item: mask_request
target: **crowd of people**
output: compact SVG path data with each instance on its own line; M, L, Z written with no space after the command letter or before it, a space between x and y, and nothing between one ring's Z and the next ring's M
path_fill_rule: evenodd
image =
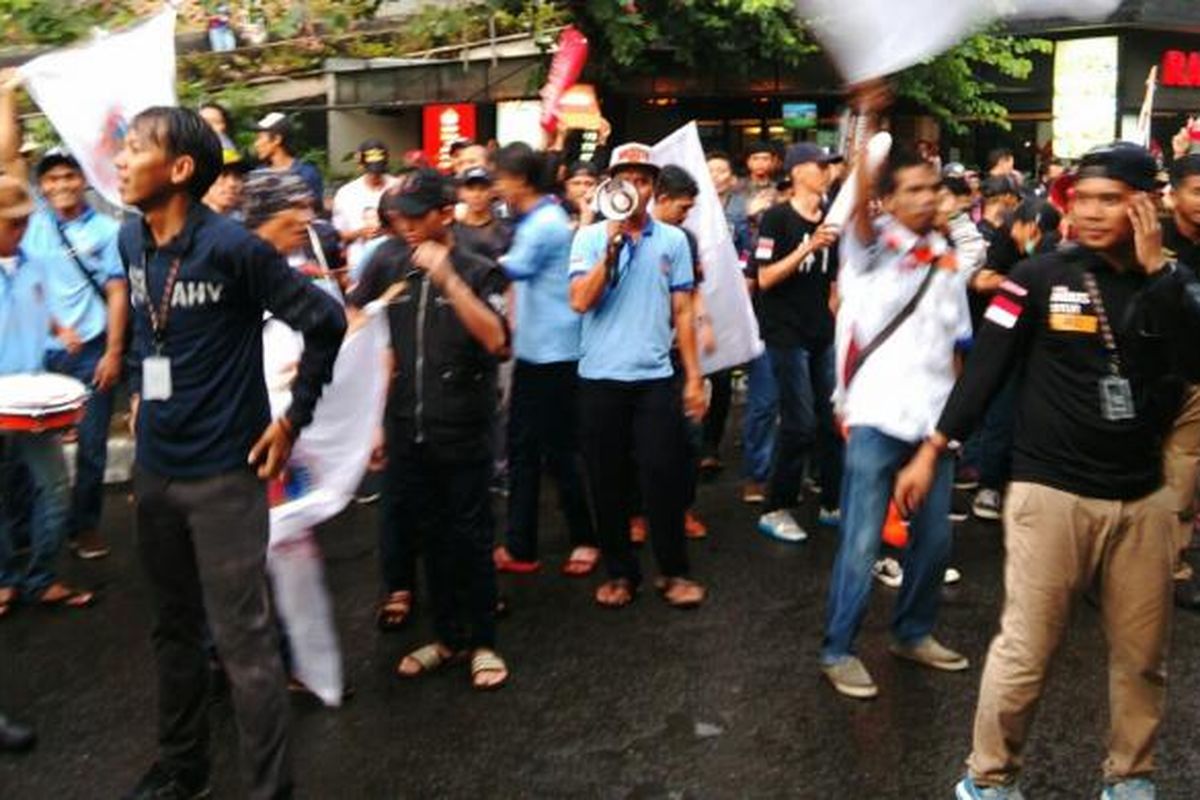
M571 550L559 570L573 579L603 572L593 600L607 610L629 607L644 584L637 544L649 540L657 592L669 607L692 610L707 602L706 585L691 571L687 541L709 534L693 509L700 474L719 468L733 385L731 370L702 375L701 356L718 346L706 308L701 247L685 223L707 181L720 201L766 348L745 366L741 501L760 508L759 533L795 545L809 537L794 512L810 487L819 495L817 521L840 532L828 593L819 667L837 693L862 700L880 691L855 647L874 581L896 588L890 653L936 671L965 671L971 660L935 637L942 583L962 578L951 566L955 487L975 490L970 512L1002 523L1007 553L1000 629L986 656L967 774L954 790L958 799L1014 798L1032 715L1075 598L1094 587L1109 647L1111 727L1104 798L1153 798L1153 747L1164 711L1166 646L1173 604L1200 609L1200 588L1184 555L1192 537L1200 436L1200 372L1191 344L1200 327L1200 156L1177 140L1164 200L1159 161L1141 146L1116 142L1026 180L1007 151L991 153L982 173L899 142L877 168L859 155L891 102L886 84L861 86L850 100L865 125L843 154L808 143L755 142L740 159L710 151L705 176L656 161L650 147L630 141L578 159L564 131L541 147L456 142L449 171L414 162L394 176L386 144L367 139L356 152L361 175L337 189L326 209L321 173L294 155L289 118L274 112L257 122L253 161L236 147L231 116L220 107L147 109L132 120L117 162L122 204L136 211L120 222L94 208L79 161L62 150L22 159L11 74L0 79L0 375L52 370L76 377L92 390L78 430L72 486L59 432L4 434L0 521L0 618L24 602L87 610L96 594L61 581L54 566L64 543L81 559L105 558L111 548L100 526L106 446L115 402L128 392L135 443L137 551L153 590L160 756L128 798L205 797L209 772L206 702L214 663L229 680L250 797L291 797L286 690L302 686L269 593L268 482L279 478L332 377L342 340L382 304L390 336L387 402L369 466L379 490L380 630L403 628L416 610L418 560L424 563L434 639L401 658L395 673L407 680L465 661L475 691L503 687L511 671L497 644L498 574L540 571L539 489L543 471L553 479ZM263 371L264 314L302 337L287 412L272 419ZM3 749L28 748L33 732L0 716ZM492 495L504 486L508 512L498 541ZM855 199L846 219L826 219L839 191ZM622 193L629 208L617 214L605 193ZM901 540L881 535L901 519Z

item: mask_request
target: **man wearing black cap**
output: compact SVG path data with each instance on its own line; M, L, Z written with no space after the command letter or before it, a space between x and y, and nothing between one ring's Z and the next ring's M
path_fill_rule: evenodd
M780 424L775 446L764 514L759 521L759 531L782 541L799 542L808 537L790 513L800 489L805 457L816 439L820 405L828 405L833 389L833 316L829 309L830 289L836 275L836 230L823 224L822 200L828 185L828 165L832 157L812 143L798 143L788 147L784 166L793 186L791 199L768 209L763 216L752 252L751 268L756 272L759 294L756 312L778 389ZM837 510L840 453L830 452L821 470L822 507L830 512Z
M1012 369L1021 366L1011 484L1004 510L1006 546L1005 599L1000 631L991 644L982 680L968 774L957 787L958 798L1015 798L1023 748L1052 656L1067 629L1074 597L1094 587L1109 648L1110 732L1103 798L1153 798L1153 749L1165 706L1166 653L1172 604L1171 575L1174 559L1170 497L1162 488L1162 436L1178 403L1179 385L1170 379L1172 341L1181 322L1194 326L1200 318L1195 275L1167 260L1154 204L1148 194L1157 190L1157 162L1144 148L1123 142L1092 150L1082 159L1072 212L1080 247L1039 256L1017 266L1001 285L986 312L972 354L933 432L896 479L895 500L909 514L924 500L939 456L973 429Z
M322 203L324 196L323 180L320 172L314 164L296 158L294 149L292 123L284 113L273 112L266 115L257 122L254 146L255 153L264 167L276 171L289 171L294 172L307 182L317 203Z
M378 211L379 201L384 191L395 183L396 179L388 174L389 154L385 145L377 139L367 139L361 143L357 151L357 160L364 174L343 186L334 195L332 221L346 246L346 263L353 274L357 271L367 243L382 234Z
M381 526L381 549L389 606L412 587L412 542L416 537L425 543L429 588L433 598L435 641L408 654L396 668L402 677L413 678L436 670L466 648L471 654L472 685L479 690L496 689L508 679L508 668L495 651L496 571L492 556L494 536L488 489L491 472L490 445L499 359L506 355L510 342L505 306L506 278L497 264L477 251L462 248L451 231L455 193L451 181L433 169L422 169L385 193L380 206L384 222L396 233L372 257L349 301L358 308L387 292L391 295L388 311L395 364L385 420L386 452L377 453L376 462L386 461Z
M458 176L458 218L454 225L454 233L462 247L478 250L491 259L499 259L509 248L512 238L512 229L506 221L497 216L493 188L493 176L489 169L483 166L472 166Z

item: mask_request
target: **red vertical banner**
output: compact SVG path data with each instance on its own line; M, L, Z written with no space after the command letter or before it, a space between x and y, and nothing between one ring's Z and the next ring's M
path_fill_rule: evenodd
M569 26L561 32L558 44L558 49L551 64L546 84L540 92L543 103L541 123L545 130L552 132L557 129L559 105L563 95L578 79L588 58L588 39L573 26Z
M449 171L451 167L449 148L454 141L461 139L474 140L477 134L476 109L475 104L434 104L423 107L423 150L430 163L440 170Z

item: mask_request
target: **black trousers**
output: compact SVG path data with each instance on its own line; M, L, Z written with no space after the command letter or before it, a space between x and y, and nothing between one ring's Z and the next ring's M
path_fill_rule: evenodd
M672 378L632 382L580 379L581 440L597 518L597 529L607 571L611 578L625 578L639 584L641 576L637 558L629 539L629 518L636 510L633 504L633 480L638 479L654 554L663 577L683 577L689 570L684 533L684 521L687 460L683 433L681 397Z
M561 510L566 521L572 546L594 545L595 537L586 499L578 449L577 362L538 364L516 361L509 417L508 444L510 490L508 508L508 549L518 560L535 561L538 557L539 495L543 466L556 483Z
M292 775L288 744L288 704L277 636L268 601L265 567L268 532L268 505L265 485L247 468L203 479L174 481L137 467L134 474L138 551L153 593L157 613L153 637L158 676L160 761L192 776L206 776L209 768L209 659L205 648L206 618L230 683L249 798L256 800L291 797Z
M495 613L497 598L496 572L493 558L494 528L489 491L492 465L490 453L482 453L480 458L467 461L442 457L429 444L407 444L390 448L385 490L391 497L393 535L404 542L422 542L427 581L433 604L435 636L452 649L494 647L496 638Z
M732 402L732 369L727 369L713 373L708 376L711 387L711 393L709 407L703 422L703 457L718 457Z

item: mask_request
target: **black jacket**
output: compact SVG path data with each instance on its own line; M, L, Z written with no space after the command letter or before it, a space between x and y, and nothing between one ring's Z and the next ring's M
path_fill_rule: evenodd
M427 443L444 458L462 460L490 458L490 434L497 401L497 358L485 350L464 327L450 302L444 298L426 275L411 264L411 249L399 239L381 244L364 269L362 278L348 299L361 308L398 281L404 281L407 289L389 304L388 317L396 363L388 398L389 447L393 449ZM507 326L504 302L508 281L500 267L481 253L456 247L451 250L451 263L459 275Z

